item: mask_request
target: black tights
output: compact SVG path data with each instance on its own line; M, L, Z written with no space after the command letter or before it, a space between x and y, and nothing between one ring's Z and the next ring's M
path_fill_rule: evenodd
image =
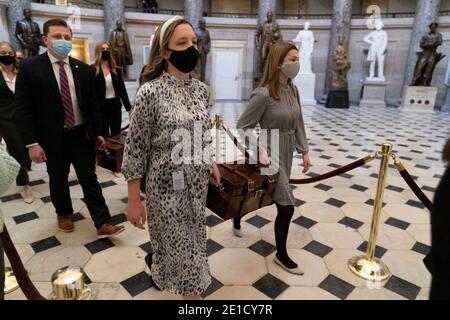
M277 208L277 215L274 228L275 232L275 238L277 251L276 256L286 267L291 268L296 268L297 264L288 257L286 245L290 223L294 212L294 206L290 205L285 206L275 203ZM239 229L241 228L241 221L242 217L233 219L234 228Z

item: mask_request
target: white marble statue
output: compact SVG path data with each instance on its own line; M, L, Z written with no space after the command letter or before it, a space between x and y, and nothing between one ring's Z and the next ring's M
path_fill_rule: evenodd
M366 80L379 81L385 81L384 72L384 68L385 54L388 42L387 33L383 29L383 23L379 20L376 25L376 30L373 31L364 38L364 41L370 45L368 56L368 60L370 63L370 69L369 76ZM378 63L378 74L375 78L375 64Z
M313 50L314 44L315 39L314 38L313 32L309 30L310 26L310 22L305 22L304 26L304 30L300 31L296 37L293 41L299 50L300 74L312 74L311 62L311 58Z
M316 75L312 72L311 63L311 58L315 41L313 33L309 30L310 26L310 22L305 22L304 26L304 30L300 31L297 36L293 41L296 46L299 50L299 56L300 70L298 74L294 79L294 83L299 89L301 105L315 106L317 103L314 96L315 92L315 85Z

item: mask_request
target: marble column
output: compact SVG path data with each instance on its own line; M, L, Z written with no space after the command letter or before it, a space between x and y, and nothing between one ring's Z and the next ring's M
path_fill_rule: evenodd
M337 43L339 38L343 39L344 45L348 52L348 47L350 34L353 0L333 0L333 13L331 25L330 41L329 42L328 54L325 85L324 95L322 98L322 103L325 100L329 90L331 81L332 63L332 53Z
M104 12L104 17L105 39L109 41L111 33L116 27L116 21L118 20L122 21L122 26L126 31L125 10L125 4L124 0L106 0L103 2Z
M15 29L17 21L23 19L23 9L31 9L31 4L30 0L8 0L7 9L7 18L9 37L10 41L16 49L20 50L20 46L15 36Z
M450 85L446 85L446 96L444 102L441 107L440 111L446 112L450 112Z
M277 1L275 0L259 0L258 5L258 23L262 23L267 20L267 14L270 10L274 13L276 20L276 11Z
M416 52L420 49L419 45L421 39L425 34L429 32L429 24L436 21L438 17L439 7L440 9L441 0L417 0L416 8L416 12L411 37L407 59L407 64L405 72L404 81L404 85L408 86L411 82L413 77L416 61L417 63L417 56Z
M6 14L7 7L6 4L0 4L0 39L4 39L4 41L10 41L9 38L8 26Z
M193 25L194 29L197 29L199 24L199 20L203 17L203 1L201 0L184 0L184 15L185 19L191 23Z

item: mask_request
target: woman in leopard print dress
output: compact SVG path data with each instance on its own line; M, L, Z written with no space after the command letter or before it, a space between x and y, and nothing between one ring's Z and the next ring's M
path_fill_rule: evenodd
M136 227L143 228L147 218L153 254L151 268L151 273L154 283L162 290L181 295L186 299L198 299L210 284L211 278L206 251L205 207L210 175L213 171L217 185L220 183L220 175L216 166L212 164L208 156L208 146L202 136L209 134L208 87L199 81L191 78L189 74L195 66L198 58L196 47L196 37L191 25L180 17L174 17L159 27L152 44L151 62L146 67L141 78L141 86L135 98L124 154L123 173L128 183L129 206L127 212L128 218ZM194 151L193 160L176 161L176 157L181 153L180 142L177 137L185 138L188 134L193 141L189 145ZM146 180L146 203L147 215L139 197L139 187L141 178ZM195 150L199 145L203 147L199 155ZM202 134L198 135L199 128Z

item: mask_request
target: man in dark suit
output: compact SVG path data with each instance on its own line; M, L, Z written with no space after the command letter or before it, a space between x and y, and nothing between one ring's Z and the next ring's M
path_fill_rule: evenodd
M96 161L95 142L103 146L105 142L99 133L100 121L94 91L94 76L89 66L67 56L72 48L72 31L65 21L53 18L44 24L44 42L48 49L46 53L23 61L16 80L17 118L31 160L37 163L46 162L50 183L50 196L58 217L58 226L64 232L72 232L74 227L71 217L73 213L68 182L68 176L71 163L74 167L79 181L82 188L86 204L97 229L99 238L107 237L118 234L125 229L121 226L115 226L109 223L110 215L95 173Z
M431 248L430 252L424 260L425 264L432 275L432 280L430 292L430 300L450 300L450 276L449 272L450 260L450 175L450 138L443 151L443 158L449 165L436 191L431 216Z

